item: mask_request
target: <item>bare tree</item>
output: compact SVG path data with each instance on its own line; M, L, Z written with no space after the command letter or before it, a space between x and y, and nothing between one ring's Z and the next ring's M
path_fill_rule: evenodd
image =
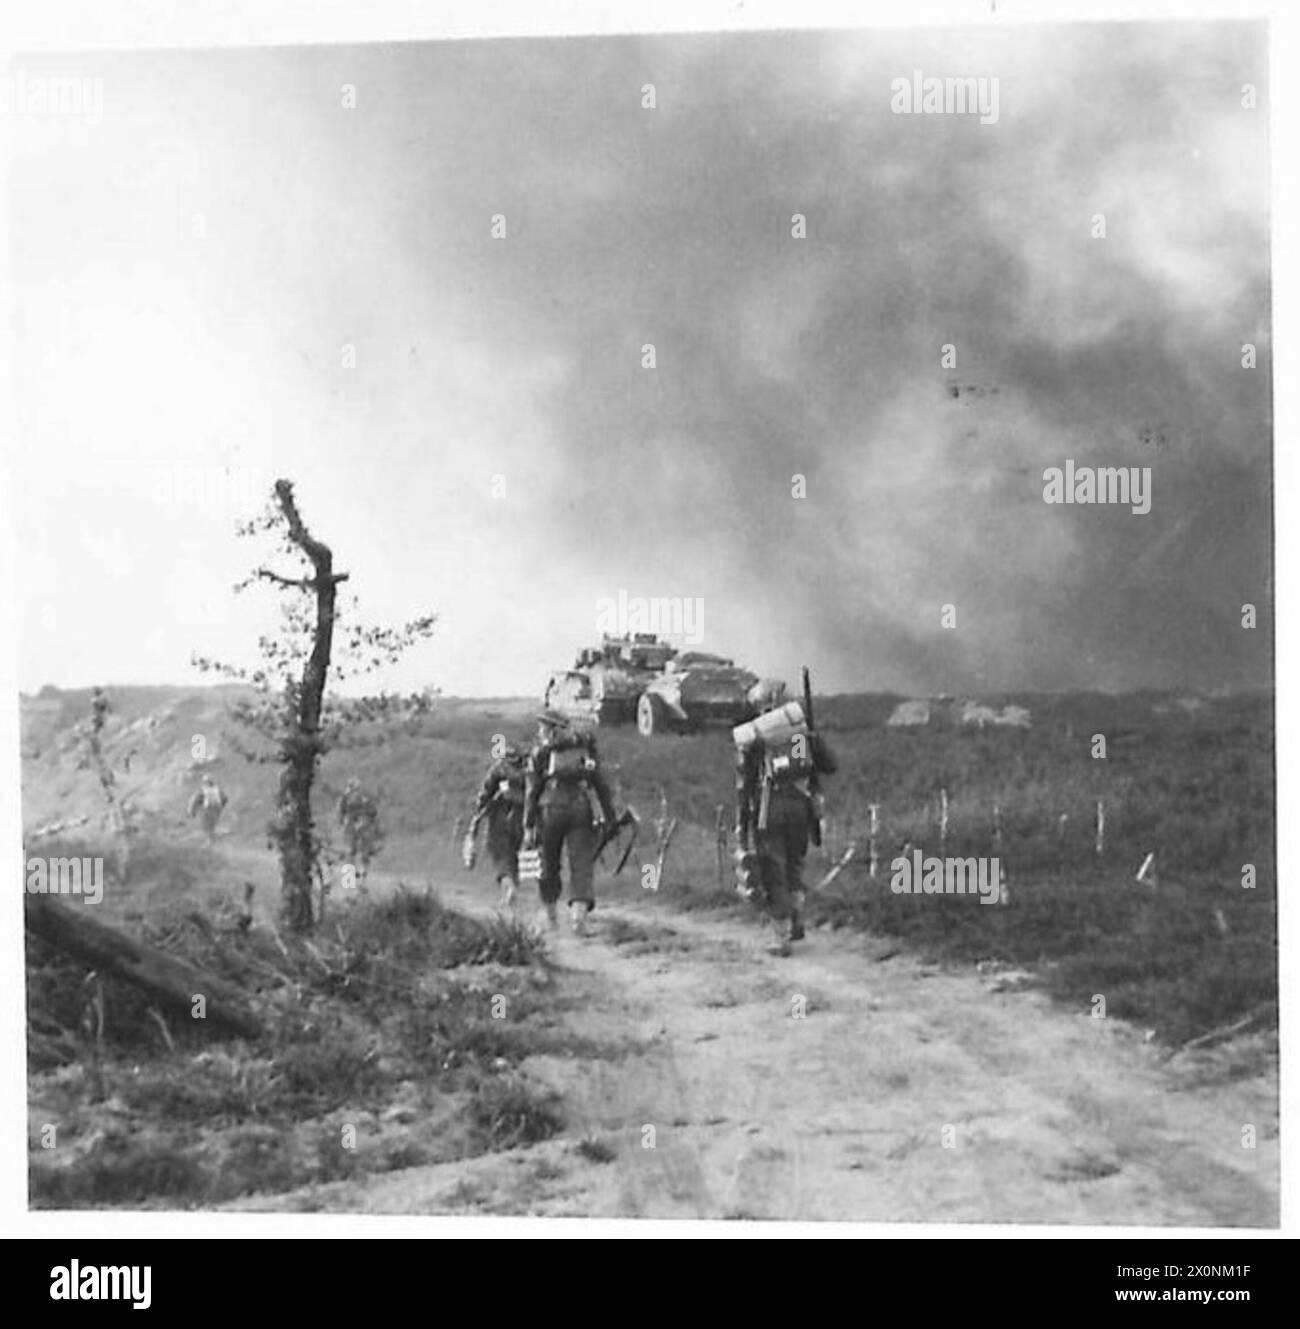
M102 736L108 714L111 708L107 695L102 687L95 686L92 693L91 712L88 724L78 724L75 731L84 747L79 768L92 768L99 781L107 806L107 827L116 839L119 877L125 881L130 857L131 837L137 830L135 811L127 800L119 795L115 775L103 750Z
M350 574L335 571L331 548L311 534L300 514L290 480L275 482L272 503L264 514L240 527L242 537L272 532L280 537L280 554L297 559L305 571L295 578L261 564L235 588L238 593L261 581L285 593L280 635L258 639L264 667L251 671L195 655L196 667L252 683L256 696L236 703L233 718L271 742L270 753L236 746L249 760L279 762L281 772L276 808L268 829L280 863L283 914L288 927L301 933L313 927L312 881L320 866L321 844L312 817L311 798L321 756L341 740L345 727L367 721L394 718L428 709L428 696L343 698L329 694L326 685L392 664L409 647L432 633L435 616L422 616L397 629L365 627L349 618L344 625L342 662L333 661L336 628L342 623L337 590Z

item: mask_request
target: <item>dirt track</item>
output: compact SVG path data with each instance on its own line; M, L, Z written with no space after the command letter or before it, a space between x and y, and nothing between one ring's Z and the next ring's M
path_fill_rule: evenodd
M582 999L570 1022L577 1033L639 1049L614 1060L535 1057L524 1070L563 1093L569 1127L563 1136L529 1148L328 1187L316 1193L312 1208L383 1213L477 1213L607 1217L748 1218L1268 1227L1278 1223L1276 1080L1258 1075L1195 1088L1208 1063L1168 1062L1129 1025L1063 1011L1035 992L996 991L975 971L939 971L866 937L813 931L788 960L763 956L759 929L741 920L677 913L648 897L598 909L593 936L583 941L560 931L553 944L564 988ZM483 913L488 889L483 878L441 886L448 903ZM589 1158L575 1146L588 1135L610 1147L610 1161ZM1242 1130L1254 1124L1258 1146L1242 1148ZM257 1208L296 1207L281 1198Z

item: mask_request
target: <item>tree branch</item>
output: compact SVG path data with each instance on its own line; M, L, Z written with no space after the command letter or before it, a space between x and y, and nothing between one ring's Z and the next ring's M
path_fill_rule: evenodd
M294 579L285 577L268 569L260 567L254 570L254 575L259 578L271 581L281 586L309 591L314 589L314 581L309 578Z
M287 578L269 569L259 567L254 570L254 576L273 582L280 586L309 591L314 591L317 586L317 578ZM336 585L349 579L350 573L330 574L329 580Z

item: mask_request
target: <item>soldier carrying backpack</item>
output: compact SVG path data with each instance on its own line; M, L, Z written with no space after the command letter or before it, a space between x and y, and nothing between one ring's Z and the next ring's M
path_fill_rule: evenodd
M557 905L561 892L561 854L566 845L570 867L569 908L573 931L580 936L587 935L587 914L594 906L594 859L601 828L617 822L613 798L597 757L595 737L589 730L575 730L563 716L548 710L539 716L538 741L528 756L524 816L524 846L529 851L540 849L541 871L539 882L543 925L557 927Z
M761 715L732 730L736 749L737 865L742 892L765 910L774 932L767 952L788 957L791 942L803 939L802 909L806 894L801 874L809 843L820 844L820 776L833 774L837 766L833 754L811 724L811 694L805 669L803 702L784 702L784 684L761 685L755 700Z
M515 900L519 871L518 858L523 836L526 753L516 745L508 745L500 757L492 761L477 794L470 824L463 843L462 857L466 867L473 868L476 855L476 837L479 825L485 818L488 826L487 845L501 891L501 904L512 909Z

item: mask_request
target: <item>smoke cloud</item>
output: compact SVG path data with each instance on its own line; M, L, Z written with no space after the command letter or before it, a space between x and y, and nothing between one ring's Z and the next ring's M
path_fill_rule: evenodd
M1271 462L1266 41L1262 25L1123 25L998 30L610 38L85 59L75 69L105 82L104 122L93 129L22 124L14 187L15 322L33 359L17 376L31 446L17 461L24 493L61 492L66 519L57 531L25 505L24 683L90 681L74 625L105 628L94 677L182 677L190 647L239 655L249 630L224 597L246 558L216 516L160 510L135 475L163 459L212 460L295 476L307 516L335 545L374 617L440 609L443 629L411 671L454 692L533 692L593 636L599 600L626 594L702 600L707 647L789 678L807 661L826 690L940 691L1160 686L1233 687L1270 683ZM1151 468L1152 510L1044 504L1043 471L1075 464ZM922 75L998 79L998 117L892 113L891 81ZM110 548L131 588L110 611L74 574L95 548ZM33 363L48 342L61 346L57 375ZM1241 631L1242 603L1260 606L1261 630ZM174 630L163 642L150 618L161 606Z

